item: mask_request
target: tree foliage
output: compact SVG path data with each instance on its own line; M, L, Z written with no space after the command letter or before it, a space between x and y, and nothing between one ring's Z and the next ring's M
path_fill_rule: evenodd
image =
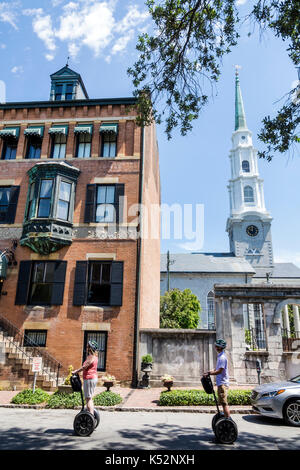
M174 289L166 292L161 298L160 305L160 328L194 329L197 328L199 321L199 314L201 310L200 303L196 295L194 295L190 289L185 289L183 292L178 289Z
M154 24L154 34L145 33L140 35L136 46L139 53L137 62L127 71L132 78L138 102L139 114L138 121L139 125L149 125L154 119L158 123L164 121L166 133L169 139L174 129L179 127L182 135L186 135L192 128L193 123L209 100L208 87L212 95L221 73L222 58L237 44L240 36L239 26L240 20L235 0L147 0L146 4ZM251 11L244 20L258 25L262 31L269 29L278 37L287 43L287 53L295 65L299 65L300 53L299 48L300 0L259 0L254 3ZM296 131L299 123L299 104L294 100L292 91L289 95L289 100L273 119L266 117L259 138L269 146L259 156L271 159L274 151L284 152L294 143L300 141Z

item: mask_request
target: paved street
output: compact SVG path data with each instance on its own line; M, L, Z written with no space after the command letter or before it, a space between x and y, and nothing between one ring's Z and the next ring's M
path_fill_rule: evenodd
M238 441L232 446L216 445L210 423L213 415L198 413L146 412L115 412L101 411L101 421L99 426L90 438L81 438L74 435L73 430L73 419L78 411L70 410L55 410L13 409L1 408L0 413L0 450L27 450L31 449L52 450L85 450L89 449L98 450L187 450L222 449L254 450L258 449L277 450L300 450L300 429L286 426L279 420L274 420L253 415L233 415L234 419L238 425L239 435Z

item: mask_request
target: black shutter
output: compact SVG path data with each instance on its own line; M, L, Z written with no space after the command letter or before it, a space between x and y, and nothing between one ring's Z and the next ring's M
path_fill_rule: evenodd
M30 282L32 261L21 261L20 264L19 271L17 288L15 301L15 305L26 305L27 303L28 293Z
M55 262L54 277L53 286L52 290L51 305L61 305L63 304L63 300L65 281L67 263L68 262L59 260Z
M123 282L123 262L112 262L111 275L111 282L110 305L112 306L121 306L122 304Z
M84 223L94 222L95 216L96 193L97 184L89 184L87 185L86 196L85 212L84 219Z
M10 197L7 214L6 221L9 224L13 224L15 220L16 211L20 188L19 186L12 186L10 190Z
M122 222L123 221L123 217L124 199L123 201L124 193L124 184L116 184L115 187L115 202L114 207L115 205L116 218L116 222L117 224Z
M77 261L76 264L75 278L74 287L73 301L73 305L78 306L85 305L86 295L87 272L88 265L88 261Z

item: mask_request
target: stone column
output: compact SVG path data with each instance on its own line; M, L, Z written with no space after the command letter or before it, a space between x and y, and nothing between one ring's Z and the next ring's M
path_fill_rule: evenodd
M297 305L293 305L294 324L294 327L297 339L298 338L300 338L300 322L299 311L299 307Z
M287 337L290 337L290 325L288 311L288 305L286 305L284 306L283 317L283 323L284 327L287 331Z

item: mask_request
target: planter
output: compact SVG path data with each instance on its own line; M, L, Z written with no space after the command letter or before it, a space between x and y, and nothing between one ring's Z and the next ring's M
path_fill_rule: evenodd
M141 365L141 369L142 371L147 370L148 372L150 368L152 371L152 363L150 363L142 362Z
M173 381L164 381L163 384L168 390L166 391L171 391L171 387L173 386Z
M59 393L69 393L67 394L73 393L73 390L71 385L59 385L58 388Z
M104 381L103 384L104 387L106 387L106 391L109 391L110 389L114 384L114 382L112 381Z

